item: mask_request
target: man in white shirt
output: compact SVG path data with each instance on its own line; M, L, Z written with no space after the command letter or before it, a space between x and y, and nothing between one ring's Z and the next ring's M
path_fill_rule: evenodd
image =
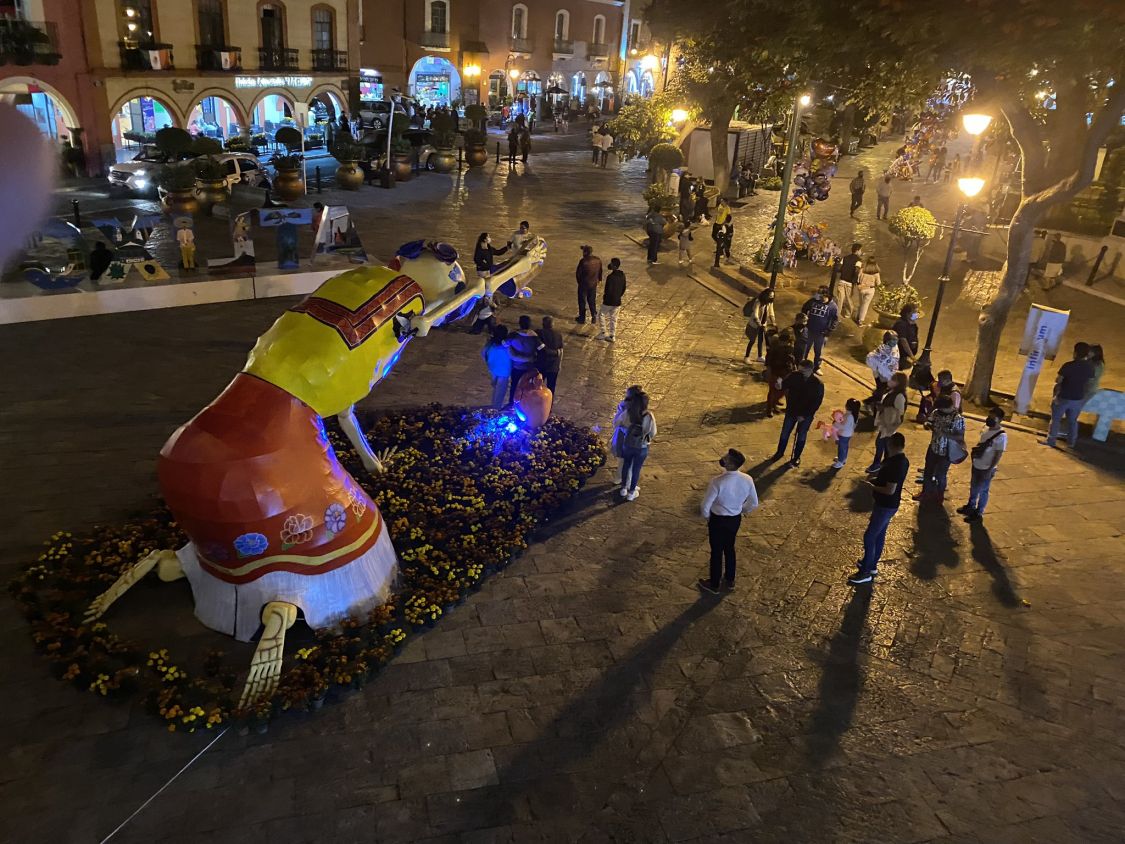
M978 444L972 450L972 462L969 498L967 504L956 511L964 515L964 520L969 523L982 520L989 497L990 485L1002 456L1007 447L1008 437L1002 426L1004 411L999 408L992 408L989 413Z
M514 252L518 252L522 250L524 245L536 237L530 233L530 223L525 220L520 222L518 230L512 236L509 242Z
M740 467L745 463L745 455L731 448L718 462L725 471L710 482L701 507L701 516L707 520L711 552L710 565L710 577L698 580L699 587L710 594L719 594L720 582L724 582L728 590L733 592L736 568L735 542L743 514L749 514L759 506L754 482L750 476L740 471Z

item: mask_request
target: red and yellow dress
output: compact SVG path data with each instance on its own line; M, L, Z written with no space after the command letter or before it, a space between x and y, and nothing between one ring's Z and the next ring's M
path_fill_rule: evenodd
M264 603L281 600L297 605L313 628L329 627L350 613L362 612L385 601L398 564L389 534L373 501L339 463L326 436L322 417L344 413L392 369L404 343L395 334L393 317L404 309L421 312L426 304L419 284L392 268L357 268L330 279L302 302L282 315L255 345L244 368L216 400L173 434L160 453L158 475L164 499L192 542L178 553L194 593L196 616L209 627L247 641L256 633Z

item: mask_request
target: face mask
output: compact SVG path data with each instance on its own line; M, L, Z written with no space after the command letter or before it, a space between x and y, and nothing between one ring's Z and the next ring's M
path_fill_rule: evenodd
M918 313L914 313L909 316L910 321L917 321L918 317Z

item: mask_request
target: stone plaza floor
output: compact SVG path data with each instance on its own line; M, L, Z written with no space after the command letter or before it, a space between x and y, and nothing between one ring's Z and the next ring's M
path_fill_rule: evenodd
M879 583L868 591L847 588L870 505L861 471L872 455L870 422L857 433L846 469L829 472L832 451L811 440L799 470L763 462L774 451L780 420L764 418L764 386L742 361L743 321L737 310L667 263L648 269L635 243L643 168L593 170L584 151L544 154L527 171L485 168L429 203L398 190L384 207L359 210L360 230L372 253L386 259L397 244L423 235L450 239L467 255L479 230L508 233L525 217L551 244L533 299L505 308L502 317L553 315L567 338L556 412L604 430L627 385L644 385L660 426L635 502L622 502L604 468L514 564L404 650L376 680L314 714L282 717L263 735L228 732L111 838L115 842L605 842L1117 842L1125 825L1125 671L1121 659L1125 613L1125 459L1113 448L1050 451L1014 431L983 523L967 526L953 511L967 493L967 466L955 467L945 508L905 504L892 525ZM154 457L169 433L213 398L239 369L255 339L288 303L283 299L8 326L0 330L6 376L0 389L0 464L9 539L0 555L0 574L7 580L50 533L123 517L155 500ZM1 841L101 842L215 737L170 735L142 707L108 703L54 681L5 595L0 649ZM414 343L364 408L486 402L489 390L476 338L457 327ZM721 453L733 445L747 453L763 506L742 524L738 591L719 599L699 595L708 546L697 503ZM622 256L629 284L616 344L595 341L592 328L575 326L573 266L586 241L602 256ZM862 388L827 366L824 416ZM929 436L908 424L908 455L919 465Z

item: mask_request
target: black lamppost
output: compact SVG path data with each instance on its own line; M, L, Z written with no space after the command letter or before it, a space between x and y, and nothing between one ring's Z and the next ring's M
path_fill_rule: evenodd
M784 238L785 219L792 174L795 159L800 122L801 108L807 106L812 100L808 94L799 94L795 97L792 121L789 134L777 214L775 220L774 236L765 264L771 271L769 289L775 289L781 262L780 251Z

